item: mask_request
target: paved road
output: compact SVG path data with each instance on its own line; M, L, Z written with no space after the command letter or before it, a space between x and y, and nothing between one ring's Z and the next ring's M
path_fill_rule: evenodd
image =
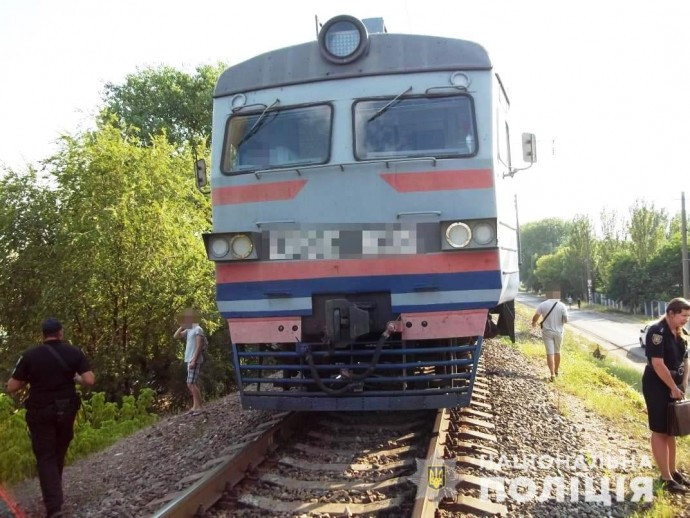
M575 305L573 310L569 310L569 322L567 327L599 344L603 350L627 359L630 364L642 370L646 362L644 351L639 342L640 330L644 325L624 315L608 314L585 310L578 310ZM528 307L534 308L545 299L529 294L520 293L516 299Z

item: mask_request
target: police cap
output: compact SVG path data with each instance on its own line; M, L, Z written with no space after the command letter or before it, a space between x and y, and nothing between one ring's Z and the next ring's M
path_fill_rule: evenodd
M47 318L42 324L42 331L44 335L51 335L56 333L63 329L63 327L60 321L54 318Z

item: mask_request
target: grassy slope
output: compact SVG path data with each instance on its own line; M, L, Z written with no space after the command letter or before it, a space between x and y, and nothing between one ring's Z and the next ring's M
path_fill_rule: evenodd
M595 359L591 353L596 348L596 344L575 333L566 331L562 348L561 374L555 383L558 389L571 394L582 400L585 406L610 421L616 429L640 442L645 443L650 439L644 400L641 393L641 373L617 358ZM530 333L530 319L533 313L530 308L517 304L517 342L515 346L529 358L539 363L547 374L543 341ZM677 439L677 457L680 470L690 471L690 436ZM652 509L643 516L658 517L673 516L669 500L659 493ZM513 345L506 339L505 344Z

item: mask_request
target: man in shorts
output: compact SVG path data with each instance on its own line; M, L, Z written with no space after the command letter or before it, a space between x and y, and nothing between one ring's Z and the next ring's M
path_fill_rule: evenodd
M535 329L539 318L543 317L540 324L542 328L542 337L545 343L547 363L550 373L550 381L554 381L555 377L559 375L560 353L564 330L564 325L568 319L568 313L565 304L556 299L548 299L538 305L532 319L532 328Z
M192 397L193 404L190 413L195 416L201 414L202 410L202 396L198 385L201 369L203 362L203 352L206 343L206 339L203 330L198 323L199 319L199 315L197 311L192 309L185 309L180 316L180 325L174 334L174 338L185 340L186 345L184 359L187 369L187 385Z

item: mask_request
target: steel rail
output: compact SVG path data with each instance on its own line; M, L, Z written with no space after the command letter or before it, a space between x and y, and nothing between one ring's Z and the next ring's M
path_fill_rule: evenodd
M301 416L297 413L291 413L246 444L239 451L220 458L219 462L207 471L201 474L200 478L188 488L171 496L167 503L153 514L151 518L190 518L206 511L218 501L226 490L235 486L245 477L246 473L262 462L266 456L282 442L293 434L299 423Z
M436 458L443 458L446 439L448 432L450 415L448 409L444 408L438 410L433 428L431 434L431 438L426 457L427 461L429 462ZM435 501L430 498L433 489L427 484L422 495L416 499L410 518L433 518L439 505L439 501Z

